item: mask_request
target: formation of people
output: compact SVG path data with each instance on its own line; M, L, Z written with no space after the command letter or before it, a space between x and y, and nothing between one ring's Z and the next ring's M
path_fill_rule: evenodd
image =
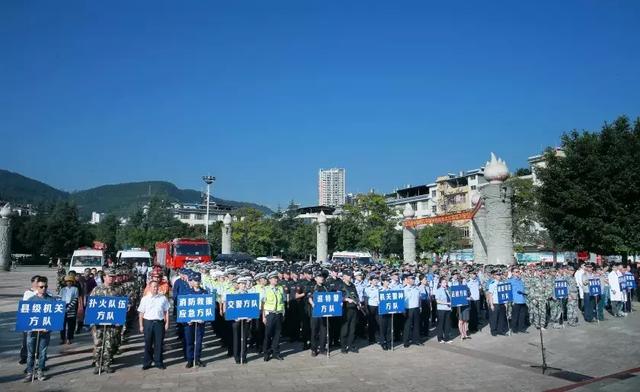
M396 342L406 347L413 345L422 346L430 337L430 330L436 329L435 338L442 344L453 343L452 325L456 325L460 340L471 339L474 333L487 325L492 336L525 333L531 327L538 329L576 327L582 318L587 323L605 321L606 309L613 317L625 317L631 310L631 300L638 290L620 290L620 281L630 272L637 282L637 270L620 263L605 267L584 262L577 270L570 266L547 267L501 266L462 264L405 265L398 268L370 265L315 263L298 263L226 265L191 263L180 269L166 272L160 265L147 269L123 265L96 271L87 270L84 275L60 275L57 297L48 293L46 277L35 276L23 299L29 301L61 299L67 304L65 326L61 334L61 344L72 344L75 332L82 328L82 310L91 296L125 296L129 298L126 323L122 325L92 326L94 373L114 373L113 362L130 331L137 330L144 335L143 370L155 367L165 369L163 347L172 320L176 320L177 300L180 296L214 294L215 321L175 322L174 334L179 342L186 368L207 366L201 357L205 335L216 334L229 357L239 364L246 364L248 351L254 351L266 361L284 359L280 349L281 338L299 345L313 357L325 354L334 347L344 353L359 353L358 338L387 350L392 349ZM46 353L51 333L41 334L38 349L32 333L26 332L23 337L20 363L27 363L25 381L44 380ZM259 317L252 319L226 320L227 295L257 292L259 300ZM343 301L341 317L313 317L314 292L341 292ZM379 314L380 294L386 291L402 291L405 311L395 314ZM452 287L465 286L465 306L452 306ZM499 300L498 287L505 282L510 283L511 299L506 303ZM601 293L592 296L589 286L595 279L600 281ZM560 297L555 289L559 280L567 283L567 293ZM34 352L40 353L35 364Z

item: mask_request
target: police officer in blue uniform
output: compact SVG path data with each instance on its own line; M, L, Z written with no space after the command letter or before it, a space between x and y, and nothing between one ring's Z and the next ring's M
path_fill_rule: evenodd
M186 368L190 368L194 366L199 367L205 367L206 365L201 360L202 345L203 343L205 326L204 322L198 321L193 321L184 325L184 337L183 341L186 348L186 359L187 361ZM201 274L197 272L194 272L189 275L189 283L190 285L188 293L190 295L206 295L207 291L201 287Z
M418 288L415 284L415 277L412 275L406 275L403 286L405 305L405 321L403 335L403 341L404 347L410 347L410 342L416 345L424 345L420 340L420 293Z

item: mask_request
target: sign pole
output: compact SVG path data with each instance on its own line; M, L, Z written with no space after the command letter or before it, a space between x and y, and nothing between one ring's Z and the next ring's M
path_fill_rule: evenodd
M240 319L241 336L240 349L241 358L240 359L240 363L243 364L244 350L244 319Z
M506 318L508 329L507 334L508 336L512 336L510 326L509 319L507 316ZM506 314L507 307L509 303L505 303L505 312Z
M32 374L31 381L33 384L35 377L35 367L38 366L39 360L39 345L40 331L37 331L36 343L35 348L35 352L34 363L32 369Z
M103 325L102 342L101 348L101 352L99 364L99 373L97 374L101 375L101 370L102 370L104 351L105 347L106 329L106 325Z
M596 294L595 299L595 312L597 324L599 324L598 310L598 297Z
M194 361L197 363L200 359L198 354L198 358L196 358L195 354L197 351L197 342L198 328L198 324L199 323L195 322L195 326L194 343Z
M560 299L560 319L562 326L563 330L565 328L565 324L563 316L563 305L564 307L563 299Z
M330 345L331 347L330 338L330 334L329 321L329 317L325 317L327 322L326 330L327 334L327 343L326 341L327 347L327 358L331 357L330 356Z
M394 313L391 313L391 350L394 351Z

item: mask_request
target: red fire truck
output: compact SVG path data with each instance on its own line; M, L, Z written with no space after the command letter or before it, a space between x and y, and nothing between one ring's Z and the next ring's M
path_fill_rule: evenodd
M205 263L211 261L210 244L204 239L195 239L177 238L167 242L157 242L155 247L156 249L156 255L155 264L162 266L168 269L182 268L188 262L198 262Z

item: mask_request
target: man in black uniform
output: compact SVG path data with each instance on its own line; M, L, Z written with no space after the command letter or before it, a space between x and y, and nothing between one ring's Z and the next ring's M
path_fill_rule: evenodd
M301 337L303 344L303 350L306 350L310 348L310 334L311 336L310 326L311 306L306 300L309 292L315 283L311 280L312 276L311 271L308 267L303 270L303 279L300 280L296 290L296 300L301 308L303 308L305 313L304 317L301 317L302 325L302 330Z
M351 271L343 271L343 283L341 289L344 303L343 308L342 322L340 338L342 347L340 352L347 353L350 351L357 353L358 349L354 346L359 300L356 288L352 281Z
M341 291L342 284L342 280L338 278L338 270L342 267L334 266L331 271L329 275L325 275L325 286L329 292L334 292ZM341 327L341 323L334 321L329 324L330 334L330 341L327 343L332 347L339 346Z
M318 353L324 354L326 351L325 345L326 345L326 317L310 317L311 337L311 356L314 357L318 355ZM315 279L315 285L309 290L308 297L308 301L307 301L312 309L314 305L313 300L313 294L316 292L326 292L327 288L324 284L324 276L321 271L318 270L314 275Z

